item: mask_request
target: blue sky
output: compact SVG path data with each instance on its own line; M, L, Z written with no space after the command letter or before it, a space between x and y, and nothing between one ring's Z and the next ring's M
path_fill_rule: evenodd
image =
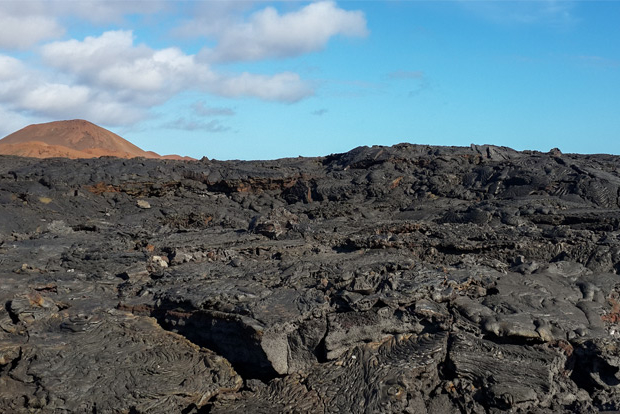
M0 137L33 123L82 118L106 127L146 150L217 159L262 159L322 155L347 151L359 145L391 145L401 142L440 145L492 144L543 151L558 147L564 152L620 154L620 1L314 1L69 1L1 0L0 13Z

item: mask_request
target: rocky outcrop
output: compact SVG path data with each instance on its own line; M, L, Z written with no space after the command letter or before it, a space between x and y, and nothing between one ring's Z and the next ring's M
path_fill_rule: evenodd
M619 410L620 233L618 156L520 152L492 146L455 148L403 144L392 147L365 147L325 157L246 162L98 159L68 160L0 156L0 412L115 412L218 413L222 412L397 413L601 412Z

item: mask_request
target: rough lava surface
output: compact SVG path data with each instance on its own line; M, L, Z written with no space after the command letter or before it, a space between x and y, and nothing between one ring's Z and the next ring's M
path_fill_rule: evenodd
M619 156L524 152L493 146L437 147L402 144L392 147L364 147L325 157L246 162L101 158L70 160L0 156L0 412L21 413L498 413L587 413L620 411L620 160Z

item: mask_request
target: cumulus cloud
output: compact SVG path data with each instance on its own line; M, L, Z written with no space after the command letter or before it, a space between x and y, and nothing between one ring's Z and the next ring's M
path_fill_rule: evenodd
M0 55L0 81L4 81L13 80L18 77L24 72L25 68L21 61L13 57L4 55Z
M49 63L59 68L70 69L78 73L86 73L98 68L103 64L118 60L133 59L149 55L149 49L145 47L133 47L134 38L131 31L117 30L119 31L108 31L97 37L93 36L88 36L82 41L75 39L53 42L46 45L42 48L42 56Z
M53 17L35 14L33 15L21 15L8 13L7 10L0 9L0 47L6 49L25 49L42 41L52 38L58 37L64 34L64 30Z
M132 105L128 105L108 99L107 95L82 85L73 86L62 84L46 84L38 86L27 92L16 104L34 113L59 118L67 118L68 113L70 118L82 118L109 125L129 124L142 119L145 115L145 111Z
M108 31L97 37L87 37L82 41L74 39L55 42L43 46L41 54L44 60L50 65L76 76L82 81L102 87L139 92L154 93L166 87L172 93L178 92L179 72L195 70L192 56L188 56L174 48L155 51L143 45L134 46L134 37L131 31L124 31ZM176 81L177 85L168 85L167 80Z
M233 98L250 96L259 98L264 100L277 101L292 103L312 95L314 93L311 87L301 80L298 74L290 72L285 72L270 76L252 74L245 72L234 77L222 78L211 86L211 91L220 95Z
M292 57L322 49L332 36L341 35L355 37L362 37L367 35L366 19L362 11L347 11L338 7L331 1L322 1L309 4L300 10L280 15L274 7L268 7L251 15L249 21L225 26L215 35L219 41L214 50L207 50L202 54L208 61L250 61L271 58Z
M54 108L61 112L68 110L72 111L89 103L90 90L84 86L71 86L63 84L46 83L37 86L25 92L17 103L23 107L35 111L45 111L49 108Z
M35 72L31 70L19 60L13 57L4 55L0 55L0 102L19 107L18 101L23 98L24 94L41 83L37 81Z
M228 97L256 97L261 99L288 102L295 102L312 94L312 90L297 74L285 72L269 76L251 74L246 72L238 75L224 75L214 72L208 64L197 61L195 55L187 55L177 48L154 50L144 45L134 45L134 37L131 31L108 31L97 37L87 37L82 42L75 39L50 43L42 48L42 56L48 64L76 76L81 82L116 91L127 99L142 104L160 104L182 90L195 89Z
M238 24L243 21L243 14L252 9L254 1L239 1L204 1L194 2L191 11L192 18L184 20L180 25L172 30L172 34L182 37L192 38L199 37L211 37L223 32L230 26Z
M135 122L143 118L146 112L143 108L121 101L107 91L98 89L85 85L65 83L53 80L49 73L42 72L30 68L16 58L0 55L0 108L4 113L27 114L37 117L68 118L86 118L98 123L110 125L117 125Z
M160 0L140 1L120 1L98 0L68 1L64 0L1 0L0 5L0 48L7 49L25 49L42 42L63 36L66 31L59 21L61 17L72 16L98 24L122 22L126 15L139 13L143 15L155 13L169 7L169 3Z
M316 84L303 80L297 73L289 71L267 74L224 72L216 65L220 62L245 61L296 56L321 49L335 36L361 37L367 35L366 20L363 12L343 10L332 1L318 1L289 12L279 12L273 7L260 7L259 11L250 12L260 2L196 2L190 6L206 14L184 24L186 30L211 37L215 46L211 49L204 49L198 55L187 53L177 47L157 48L138 42L132 30L110 30L80 39L54 40L66 33L60 22L66 23L69 16L97 23L126 22L126 15L156 13L169 8L174 10L186 7L170 1L34 0L24 1L0 0L0 49L30 49L35 53L18 58L0 54L0 113L40 120L52 118L85 118L105 125L116 126L132 124L148 117L153 107L163 104L186 90L231 98L255 98L263 100L293 103L313 95ZM194 117L214 117L235 115L233 108L211 107L201 101L192 106ZM199 129L217 133L228 129L220 123L178 119L174 127L184 129ZM218 13L205 13L210 10Z
M4 107L0 104L0 138L2 138L9 134L14 132L33 122L21 114L15 112ZM36 120L37 123L45 121Z

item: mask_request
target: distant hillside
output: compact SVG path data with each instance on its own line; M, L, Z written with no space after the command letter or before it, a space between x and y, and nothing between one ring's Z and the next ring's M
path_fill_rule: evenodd
M114 133L85 120L69 120L30 125L3 138L0 142L0 154L40 158L62 157L67 158L94 158L102 156L111 156L123 158L145 157L143 158L190 160L193 158L174 155L161 156L153 151L145 151Z

